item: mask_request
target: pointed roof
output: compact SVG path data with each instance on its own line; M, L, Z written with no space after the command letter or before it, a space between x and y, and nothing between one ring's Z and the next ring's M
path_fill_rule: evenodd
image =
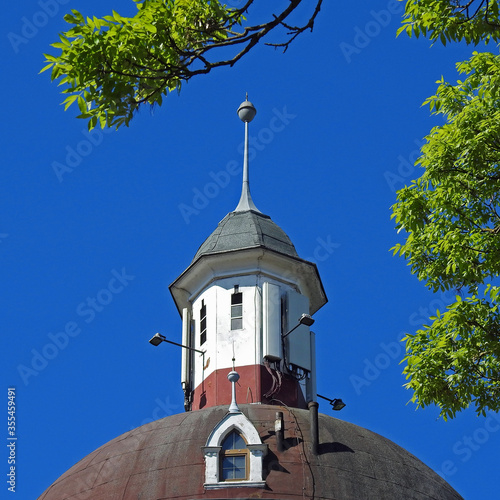
M248 128L256 113L255 106L247 99L238 107L238 115L245 125L245 141L242 190L239 202L235 210L227 214L212 233L199 248L190 265L169 287L180 314L184 308L188 307L191 296L199 292L201 288L217 274L232 273L253 266L272 274L294 276L302 293L308 297L310 302L310 314L314 314L328 301L315 263L300 258L289 237L271 218L258 210L253 201L250 192L248 146Z
M199 248L192 262L194 262L203 255L212 254L243 249L260 247L272 250L282 254L294 257L298 257L296 250L289 238L280 227L273 222L270 217L262 213L255 205L252 199L250 191L249 173L248 134L249 123L253 120L257 112L253 104L249 101L247 93L246 99L239 107L237 111L239 118L245 123L245 139L243 173L241 197L235 210L231 212L220 222L215 230Z
M250 210L238 211L231 212L221 221L213 232L199 248L192 262L196 261L203 255L214 254L243 249L260 247L272 250L281 254L298 258L296 250L290 239L282 229L272 221L270 217L259 212Z

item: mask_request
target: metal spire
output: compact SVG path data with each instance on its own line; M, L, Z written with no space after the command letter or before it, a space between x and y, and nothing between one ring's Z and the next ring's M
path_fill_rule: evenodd
M240 377L238 373L233 369L232 371L228 373L227 377L230 382L231 382L232 386L232 399L231 403L229 407L229 413L241 413L236 401L236 390L235 385L237 381L238 381Z
M237 111L239 117L245 124L245 142L244 153L243 176L243 182L241 196L238 204L235 210L236 212L252 210L261 213L255 205L250 194L248 160L249 153L248 152L248 124L252 121L255 116L257 111L253 105L248 99L248 94L246 94L246 99L239 107Z
M235 385L238 381L240 377L238 373L235 370L235 361L234 344L233 340L233 348L232 367L233 365L232 371L228 373L227 378L231 382L232 386L232 399L231 403L229 407L229 413L240 413L240 410L237 404L236 399L236 390Z

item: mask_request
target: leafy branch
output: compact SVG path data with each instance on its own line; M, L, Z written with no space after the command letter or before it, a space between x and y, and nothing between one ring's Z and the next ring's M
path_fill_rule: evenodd
M413 390L413 400L420 408L435 403L445 419L454 417L457 412L472 405L478 414L485 415L487 410L500 411L500 341L499 286L494 286L500 276L500 168L500 55L474 52L469 60L457 64L457 70L466 77L453 85L440 79L435 95L426 100L432 114L443 114L446 124L433 128L427 138L417 162L424 169L421 177L399 191L393 213L397 229L407 234L404 243L395 245L394 252L405 257L413 272L432 290L468 290L469 296L463 300L459 295L443 314L438 311L429 324L406 338L405 374L408 380L406 387ZM485 298L479 298L478 291L485 289Z
M404 20L397 33L405 32L410 36L414 35L418 38L421 34L434 42L438 40L444 45L451 41L455 42L462 41L476 45L482 42L488 43L490 40L496 42L500 41L500 25L498 0L473 0L463 3L458 0L408 0L406 4Z
M61 41L51 45L62 52L57 56L45 54L47 65L41 71L52 69L51 78L64 86L63 93L68 95L63 102L65 109L77 102L80 112L79 118L88 120L89 130L98 125L118 128L128 124L141 105L161 105L164 96L173 91L180 91L182 84L195 76L210 73L213 69L226 66L232 67L274 29L286 29L284 42L265 44L286 49L306 29L313 30L315 20L321 9L322 0L317 0L311 16L301 26L292 26L286 22L303 0L291 0L282 11L271 15L267 22L252 25L245 20L256 0L249 0L239 9L230 8L215 0L134 0L139 12L133 17L124 17L114 11L101 19L86 17L74 9L64 19L74 27L59 35Z

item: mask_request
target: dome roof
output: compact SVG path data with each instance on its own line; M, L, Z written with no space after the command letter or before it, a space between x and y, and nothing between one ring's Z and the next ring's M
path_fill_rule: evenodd
M316 498L336 500L383 499L444 500L457 500L462 498L441 477L408 452L381 436L358 426L324 415L319 415L319 439L318 455L313 455L311 451L309 411L268 405L239 405L242 411L255 426L262 440L270 448L264 460L266 488L234 487L212 490L204 490L205 468L202 449L213 429L227 414L228 406L219 406L171 416L140 427L124 434L95 450L66 472L43 493L39 500L76 500L87 498L94 500L120 500L141 498L151 500L174 499L178 500L220 498L264 498L289 499ZM285 423L285 451L278 452L274 432L274 421L278 410L283 412Z
M245 211L237 211L231 212L220 222L215 230L199 248L193 260L193 262L203 255L220 253L248 248L263 247L293 257L299 257L294 246L289 238L281 228L272 221L270 217L254 210L247 210Z

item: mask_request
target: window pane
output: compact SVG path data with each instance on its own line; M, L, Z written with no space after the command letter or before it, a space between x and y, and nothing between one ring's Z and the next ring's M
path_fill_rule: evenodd
M236 319L231 319L231 330L242 329L242 318L234 318Z
M235 456L230 458L234 459L233 460L233 470L234 478L237 479L245 479L245 465L246 459L245 461L245 456Z
M223 442L221 447L223 451L224 450L228 450L233 449L234 437L235 433L234 431L226 437Z
M237 317L242 317L242 305L236 305L231 307L231 316L232 318Z
M246 456L230 456L228 457L224 457L222 464L222 480L245 479L246 475Z
M222 449L225 450L242 449L246 448L246 444L244 440L240 434L235 431L233 431L226 437L222 444Z
M202 302L202 306L200 310L200 345L203 345L206 341L207 334L206 331L206 306L203 298Z
M233 449L241 449L246 448L246 444L241 435L234 433L233 444Z
M240 292L241 293L236 293L232 294L231 299L231 305L240 304L242 304L242 293Z

